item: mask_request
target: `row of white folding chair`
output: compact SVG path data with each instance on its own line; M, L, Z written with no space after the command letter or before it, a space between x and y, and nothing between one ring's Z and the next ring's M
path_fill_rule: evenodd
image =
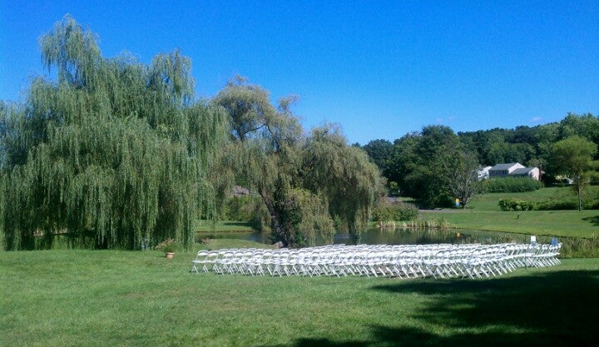
M200 251L193 263L192 271L197 272L201 271L206 272L213 270L218 273L236 273L265 274L265 267L271 275L291 275L295 274L304 275L364 275L371 276L400 274L404 272L408 277L416 274L414 265L406 268L407 263L406 259L401 259L399 267L388 260L389 255L398 250L429 249L447 248L447 245L429 245L424 247L375 245L364 245L366 246L346 247L341 246L309 248L296 251L284 250L271 251L243 250L231 249L216 251ZM201 265L201 269L196 268Z
M527 245L505 244L489 246L439 244L441 245L403 245L395 246L383 245L331 246L308 248L297 250L280 250L232 249L217 251L200 251L193 263L192 272L238 273L256 275L264 275L268 273L272 276L306 275L310 276L319 275L351 275L411 277L428 276L445 278L454 276L487 277L509 272L521 266L550 266L558 263L555 247L538 247L534 254Z
M238 250L224 250L217 253L213 252L212 254L217 254L213 261L209 261L212 267L203 268L204 272L213 271L220 274L233 274L264 275L268 273L273 276L277 275L281 276L286 275L313 275L316 271L311 263L307 259L311 253L285 250L254 250L250 251Z
M383 262L383 255L380 251L382 247L361 247L356 251L349 251L345 249L337 249L339 252L333 252L329 249L319 249L299 251L260 251L257 255L255 251L223 250L219 252L199 252L192 270L198 272L197 265L202 264L202 271L206 272L213 270L218 273L224 273L265 274L265 267L271 275L334 275L368 275L372 274L376 276L380 270L382 275L387 275L380 267ZM376 248L380 252L375 252L371 250Z
M256 250L256 249L251 248L249 249L225 249L214 251L210 251L202 250L197 253L196 257L192 262L192 272L200 273L200 271L205 272L213 271L219 273L227 272L231 273L245 267L241 258L246 257L251 258Z
M348 254L348 252L332 251L328 249L320 249L291 251L287 250L240 250L200 251L192 263L192 271L197 273L213 271L222 274L226 273L230 274L237 273L256 275L263 275L267 272L273 276L294 275L345 275L365 272L356 268L354 263L348 263L347 256L344 264L340 261L339 254Z
M440 273L438 268L434 273L429 267L435 263L429 259L438 252L447 251L454 247L450 245L436 245L425 247L401 246L366 247L362 248L357 251L349 251L339 254L333 263L334 274L339 275L346 275L350 274L354 275L379 276L410 277L426 276L430 274ZM427 273L425 269L429 269Z
M213 268L215 261L218 256L218 251L199 250L195 258L192 262L192 272L198 273L201 271L207 273L213 270Z
M556 245L546 244L537 244L533 246L530 246L528 259L527 266L539 267L543 267L552 266L560 264L558 257L562 243Z
M432 276L436 278L457 277L487 277L500 275L512 271L518 267L514 260L511 244L501 244L503 245L468 247L455 247L436 249L405 250L398 253L392 251L387 253L369 254L368 261L369 271L365 274L404 277Z
M463 271L465 277L478 278L496 276L506 273L515 269L510 265L508 265L508 246L504 244L501 245L485 246L475 250L468 255L467 257L463 258L461 270Z
M518 268L527 267L536 267L557 265L561 262L557 259L561 245L549 245L507 244L483 247L480 252L475 253L465 262L467 272L470 277L487 277L513 271Z

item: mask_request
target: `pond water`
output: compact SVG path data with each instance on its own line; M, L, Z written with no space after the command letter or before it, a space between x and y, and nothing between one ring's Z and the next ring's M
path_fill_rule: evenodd
M344 244L348 245L365 244L386 244L390 245L403 244L422 244L445 243L459 244L460 243L478 243L487 244L511 242L523 243L530 242L530 235L495 232L488 232L473 230L454 230L426 229L370 229L361 233L358 238L354 237L348 233L337 233L334 239L334 244ZM264 243L270 243L269 239L264 234L257 232L249 233L203 233L196 236L199 239L209 238L216 239L241 239ZM537 238L538 242L549 243L548 241L544 241ZM324 244L324 242L319 242L319 244Z

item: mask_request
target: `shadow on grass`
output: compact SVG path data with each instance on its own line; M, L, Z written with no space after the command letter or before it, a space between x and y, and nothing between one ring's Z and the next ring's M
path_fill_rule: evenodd
M583 221L587 221L591 223L594 226L599 226L599 214L598 216L582 218Z
M416 328L409 326L371 326L374 340L338 342L323 339L304 339L296 341L292 346L465 346L599 346L599 271L559 271L545 274L506 278L499 278L481 281L463 280L400 281L373 287L373 290L387 292L391 295L413 293L425 296L429 299L422 309L411 317L417 319L420 327L432 327L447 333L440 335L430 332L425 328Z

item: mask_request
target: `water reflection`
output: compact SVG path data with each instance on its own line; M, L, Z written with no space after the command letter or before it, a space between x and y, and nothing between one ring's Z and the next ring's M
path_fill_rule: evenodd
M214 232L213 233L209 232L203 232L201 233L196 233L196 242L199 242L204 239L235 239L244 240L262 243L268 244L271 243L267 235L260 232L224 232L220 233Z
M387 244L391 245L402 244L428 244L443 243L458 244L475 243L488 244L508 242L527 242L529 236L520 234L502 233L493 232L493 233L471 230L452 230L430 229L398 229L394 230L376 229L371 229L361 233L357 239L348 234L338 234L335 238L335 243L356 244Z
M476 231L478 230L456 230L452 229L448 230L434 229L379 229L373 228L361 233L357 238L348 233L337 233L334 239L334 244L344 244L348 245L365 244L386 244L390 245L403 244L423 244L446 243L456 244L475 243L488 244L510 242L524 243L530 241L530 236L522 234ZM243 232L241 233L203 233L197 235L197 240L208 238L213 239L239 239L265 243L270 243L268 236L258 232ZM319 245L326 244L321 241Z

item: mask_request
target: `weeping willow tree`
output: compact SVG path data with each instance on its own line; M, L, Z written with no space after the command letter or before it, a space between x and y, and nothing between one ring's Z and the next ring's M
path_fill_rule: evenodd
M293 247L313 244L318 237L331 242L335 231L333 220L339 220L355 233L365 226L377 194L380 178L378 171L361 149L350 147L338 129L327 126L315 129L310 135L306 135L290 109L295 97L281 99L277 108L270 103L269 93L259 86L250 84L242 77L236 77L213 99L213 103L225 109L229 117L232 141L226 151L220 173L249 188L260 196L270 218L270 226L274 240Z
M228 126L225 113L203 101L194 101L190 60L177 51L157 55L149 65L142 64L130 55L124 54L112 59L103 58L92 33L67 16L40 40L43 61L48 70L56 72L55 80L39 77L32 80L25 105L3 105L0 109L0 160L2 198L0 202L0 226L5 237L5 247L10 250L50 248L56 235L65 233L74 247L136 249L145 240L155 243L172 238L187 246L193 241L193 222L199 213L205 216L213 213L215 191L210 183L208 174L215 163L215 154L227 140Z
M323 125L325 126L313 129L306 142L303 152L302 166L304 186L311 191L319 194L325 198L328 204L330 215L336 220L341 222L337 226L357 236L361 230L365 230L373 207L377 200L385 194L383 183L377 166L369 160L367 153L358 147L349 146L339 127L332 125Z

